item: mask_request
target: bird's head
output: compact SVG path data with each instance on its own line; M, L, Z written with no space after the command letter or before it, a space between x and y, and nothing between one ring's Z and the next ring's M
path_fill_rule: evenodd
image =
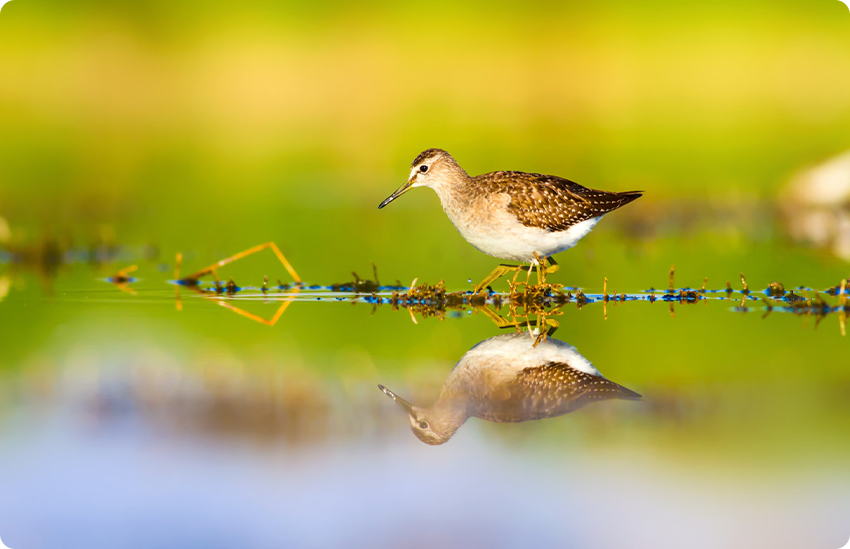
M430 148L419 154L411 164L409 180L379 205L379 210L412 188L417 187L431 187L439 192L441 186L456 177L468 177L465 171L461 168L450 154L444 150L435 148Z
M464 421L465 417L459 417L455 414L448 414L433 410L417 407L404 400L382 385L378 385L381 391L404 409L408 416L412 432L423 442L430 445L441 445L450 439Z

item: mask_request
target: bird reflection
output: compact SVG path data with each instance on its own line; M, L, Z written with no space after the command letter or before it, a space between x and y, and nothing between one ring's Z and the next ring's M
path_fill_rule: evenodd
M550 337L534 346L535 340L526 333L511 333L490 338L479 343L463 356L446 379L436 403L426 408L414 406L379 384L380 389L407 412L413 433L422 441L433 446L447 442L470 416L501 423L535 420L559 416L576 410L591 402L613 399L640 400L641 395L603 377L596 368L571 345Z

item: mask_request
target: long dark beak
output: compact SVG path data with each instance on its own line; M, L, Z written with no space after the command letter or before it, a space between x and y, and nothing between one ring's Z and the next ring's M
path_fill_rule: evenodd
M412 406L410 403L401 398L396 395L391 391L385 387L379 384L378 386L380 390L394 401L400 406L409 414L413 414Z
M412 188L413 181L410 180L400 187L380 204L377 209L381 209L387 205L391 202L405 193Z

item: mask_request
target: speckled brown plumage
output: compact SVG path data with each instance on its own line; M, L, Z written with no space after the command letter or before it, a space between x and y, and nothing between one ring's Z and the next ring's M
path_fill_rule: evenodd
M560 177L542 174L513 171L499 171L472 177L467 186L476 193L505 193L512 198L507 208L524 226L541 228L550 232L563 231L583 221L604 215L625 205L642 196L641 191L617 192L609 192L591 189L569 180Z
M539 228L552 232L563 231L579 223L611 212L641 197L643 191L610 192L587 188L577 183L558 176L517 171L497 171L470 177L459 166L451 155L442 149L430 148L419 154L412 163L413 168L424 162L442 157L448 159L459 182L463 194L468 197L504 193L512 198L506 208L525 226Z
M640 400L641 395L603 377L591 375L580 371L564 363L549 362L542 366L525 368L510 382L498 388L498 392L479 396L478 402L471 402L472 415L486 420L498 422L518 422L559 416L576 410L591 402L613 399Z
M437 400L432 406L425 408L412 405L380 385L381 390L407 411L411 429L418 438L428 444L443 444L471 417L502 423L520 422L555 417L572 412L592 402L614 399L641 400L641 395L607 379L583 356L574 347L550 337L539 343L527 333L512 333L497 336L484 340L465 353L446 379Z
M471 177L447 151L433 148L420 152L411 165L408 181L378 205L382 209L412 188L429 187L435 191L448 218L468 242L477 249L492 256L507 260L534 263L539 257L550 257L573 247L592 230L604 215L641 197L641 191L611 192L590 189L564 178L543 174L512 171L498 171ZM490 276L481 283L493 281Z

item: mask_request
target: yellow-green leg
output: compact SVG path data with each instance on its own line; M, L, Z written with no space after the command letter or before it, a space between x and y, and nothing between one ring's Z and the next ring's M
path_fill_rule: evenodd
M506 319L488 307L485 306L478 309L488 317L499 328L516 328L519 326L519 322L515 319L512 321Z
M538 319L538 335L533 346L536 347L540 342L545 341L549 337L553 335L554 333L560 326L559 322L554 319L546 317L543 313Z
M511 272L515 272L511 287L515 286L517 277L520 271L527 270L527 277L526 286L528 284L531 271L536 268L538 269L538 283L545 283L545 278L546 274L551 274L559 271L559 266L552 257L541 257L535 252L535 257L537 260L537 265L511 265L501 264L494 269L486 278L475 287L474 293L477 293L489 285L503 276ZM543 267L548 262L549 266Z
M538 284L546 284L546 275L555 273L559 270L559 266L552 257L541 257L535 251L534 256L536 260L536 265L538 277ZM549 265L545 266L548 261Z
M508 273L514 271L518 273L522 269L527 267L523 265L509 265L501 264L494 269L486 278L475 287L474 293L477 293L488 286L493 282Z

